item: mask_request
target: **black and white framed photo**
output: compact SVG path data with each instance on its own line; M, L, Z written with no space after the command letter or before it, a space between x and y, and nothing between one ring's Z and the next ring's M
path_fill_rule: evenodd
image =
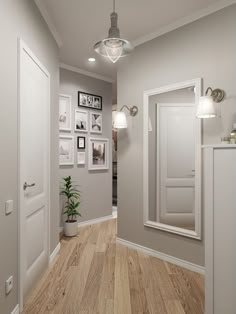
M79 91L78 94L78 106L89 108L91 109L102 110L102 97L97 95L85 93Z
M62 165L74 165L74 137L72 136L60 135L59 140L59 164Z
M59 130L62 131L71 131L71 96L67 95L60 94L59 97Z
M102 131L102 114L98 112L90 112L90 132L93 133L100 133L101 135Z
M75 109L75 131L82 132L88 132L88 112L84 110Z
M85 149L86 143L85 145L86 139L85 137L78 136L80 137L77 137L77 149Z
M88 165L88 169L91 170L108 170L109 168L109 139L107 138L89 138L89 148Z
M86 157L85 152L77 152L77 164L80 165L85 165L85 155Z

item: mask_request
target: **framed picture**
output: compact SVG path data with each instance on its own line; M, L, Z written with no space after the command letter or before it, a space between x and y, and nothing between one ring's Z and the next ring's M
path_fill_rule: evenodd
M90 132L93 133L102 133L102 114L97 112L90 112Z
M79 91L78 94L78 106L94 109L98 110L102 110L102 97L97 95L85 93Z
M59 164L62 165L74 165L74 137L72 136L61 135L59 138Z
M80 165L84 165L85 163L85 152L78 152L77 155L77 164Z
M85 141L86 141L85 137L79 137L81 136L77 137L77 148L80 149L85 149Z
M88 165L88 169L91 170L105 170L109 169L109 139L105 138L89 138L89 148Z
M75 110L75 131L82 132L88 132L88 112L83 110L77 110L79 109Z
M62 131L71 131L71 96L67 95L60 94L59 97L59 130Z

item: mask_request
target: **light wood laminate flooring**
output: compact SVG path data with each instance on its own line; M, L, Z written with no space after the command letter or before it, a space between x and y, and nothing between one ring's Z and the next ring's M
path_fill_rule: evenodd
M62 238L60 253L39 282L26 301L23 313L28 314L46 313L63 314L147 314L151 313L156 314L199 314L204 313L204 277L196 273L184 269L131 249L116 243L116 218L99 224L79 228L79 236L72 238Z

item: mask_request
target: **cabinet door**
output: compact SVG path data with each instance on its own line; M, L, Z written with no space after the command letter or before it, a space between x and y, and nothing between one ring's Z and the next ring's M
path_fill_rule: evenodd
M225 149L215 149L214 152L214 226L214 240L213 249L214 266L213 270L214 274L214 314L236 314L236 149L227 148Z

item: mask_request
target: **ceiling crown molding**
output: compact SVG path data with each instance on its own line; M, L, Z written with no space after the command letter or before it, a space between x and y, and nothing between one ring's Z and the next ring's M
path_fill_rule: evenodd
M97 79L105 81L110 83L114 83L114 80L108 77L107 77L94 73L78 68L74 66L72 66L62 63L60 63L60 68L64 69L81 74Z
M63 42L58 32L57 31L55 26L45 6L41 0L34 0L34 1L40 12L45 21L48 26L48 27L56 42L59 48L61 48L63 44Z
M167 33L193 22L204 17L220 10L231 5L236 3L236 0L222 0L213 4L208 7L197 12L187 17L177 20L177 21L157 30L157 31L153 32L141 37L136 39L137 40L132 41L133 45L136 47L147 42Z
M162 28L160 28L156 31L136 39L136 40L132 41L133 45L136 47L167 33L197 20L220 10L231 5L236 3L236 0L219 0L219 1L202 10L199 11L187 17L180 19L175 22L168 25ZM53 36L59 48L62 47L63 43L62 39L55 26L50 15L47 10L42 0L34 0L34 1L38 8L47 25ZM112 83L115 81L111 78L107 77L78 68L73 66L67 65L62 63L59 67L88 76L98 79Z
M236 3L236 0L220 0L206 8L197 12L196 13L170 24L156 31L136 39L136 40L132 41L133 45L136 47L146 42L156 38L164 34L174 30L204 17L222 9L226 7ZM40 12L48 26L51 32L59 47L60 48L63 44L63 42L45 6L41 0L34 0Z

